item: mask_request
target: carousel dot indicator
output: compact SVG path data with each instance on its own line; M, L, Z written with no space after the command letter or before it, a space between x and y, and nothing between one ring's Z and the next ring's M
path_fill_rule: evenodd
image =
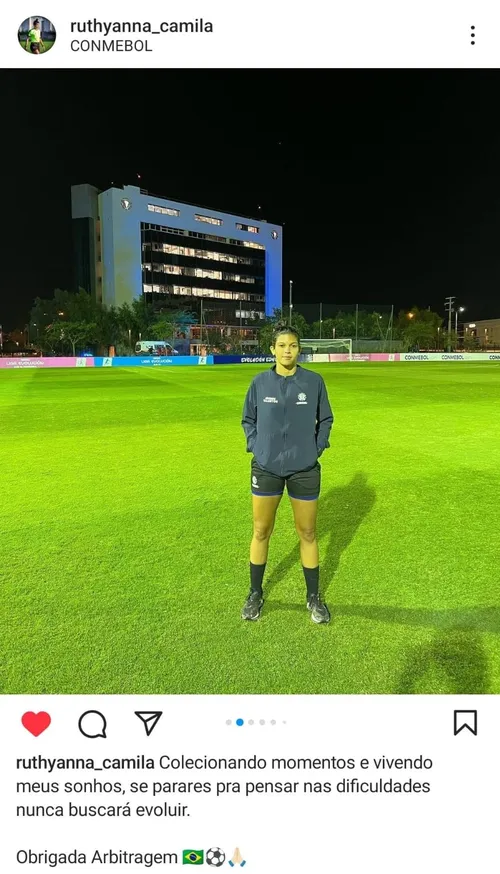
M244 720L240 718L239 717L236 721L236 725L238 726L242 726L244 724Z

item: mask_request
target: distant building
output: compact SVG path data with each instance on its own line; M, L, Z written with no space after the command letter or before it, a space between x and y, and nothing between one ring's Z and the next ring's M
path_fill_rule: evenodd
M464 333L465 337L469 336L477 338L481 346L495 346L500 348L500 318L496 319L482 320L475 322L465 323L465 329Z
M39 20L42 39L47 41L55 39L55 28L52 22L45 18L38 16L32 16L23 23L23 30L25 29L26 33L33 28L35 20Z
M75 286L84 288L106 306L119 306L144 296L159 305L164 301L173 300L182 308L199 312L201 298L210 318L203 321L235 326L244 321L262 319L282 306L282 227L259 220L155 196L135 186L114 187L102 192L88 184L72 186L72 207L74 248Z

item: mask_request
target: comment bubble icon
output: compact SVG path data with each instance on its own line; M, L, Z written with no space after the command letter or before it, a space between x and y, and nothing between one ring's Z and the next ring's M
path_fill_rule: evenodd
M86 737L91 739L100 738L106 738L106 720L104 716L101 712L94 710L89 710L82 714L79 719L78 726L81 733Z

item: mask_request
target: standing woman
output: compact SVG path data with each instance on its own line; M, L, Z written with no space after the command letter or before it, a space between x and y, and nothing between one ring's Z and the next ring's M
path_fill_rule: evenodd
M45 48L41 35L40 23L39 19L35 19L33 23L33 27L28 31L25 48L28 50L28 44L30 47L30 51L36 54L40 54L40 47Z
M283 494L285 482L293 510L296 531L300 541L300 554L307 590L306 604L315 623L329 623L330 616L327 606L321 601L319 591L319 553L316 535L317 508L320 489L321 470L318 458L329 445L328 439L333 423L333 416L323 378L315 372L303 368L297 363L300 352L300 339L296 329L281 322L275 329L271 351L277 360L275 366L254 376L245 399L242 422L247 440L247 451L253 453L251 465L251 481L253 520L253 535L250 548L250 591L241 613L242 619L255 620L259 618L263 602L262 583L268 555L269 541L274 527L276 512Z

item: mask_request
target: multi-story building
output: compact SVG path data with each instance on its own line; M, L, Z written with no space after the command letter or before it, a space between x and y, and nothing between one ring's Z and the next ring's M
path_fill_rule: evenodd
M465 323L464 330L464 335L476 338L481 347L491 347L500 348L500 319L490 319L488 320L482 320L475 322Z
M24 21L20 32L23 37L32 29L36 20L39 21L41 36L44 41L54 41L56 36L55 28L52 22L45 18L38 16L32 16Z
M282 305L282 228L261 219L253 219L155 196L135 186L114 187L102 192L89 184L72 186L72 208L75 248L75 286L84 288L106 306L129 303L143 295L160 308L163 302L174 301L179 307L199 314L204 311L203 324L238 326L257 323Z

